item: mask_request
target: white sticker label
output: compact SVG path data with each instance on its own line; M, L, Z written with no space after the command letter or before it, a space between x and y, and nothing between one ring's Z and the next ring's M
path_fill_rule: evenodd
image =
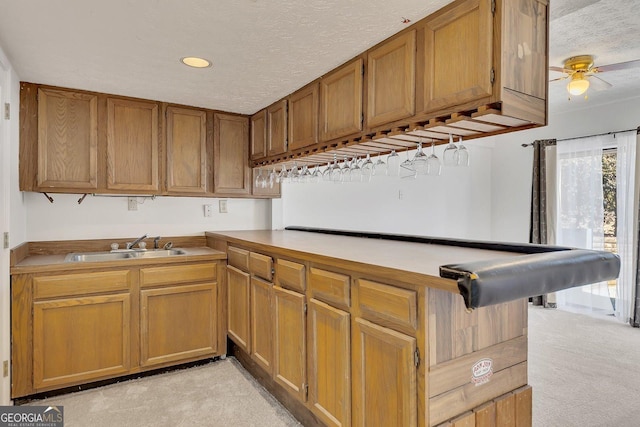
M472 371L472 377L471 381L477 386L484 384L490 381L490 379L493 374L493 362L491 358L486 358L480 360L473 365L471 369Z

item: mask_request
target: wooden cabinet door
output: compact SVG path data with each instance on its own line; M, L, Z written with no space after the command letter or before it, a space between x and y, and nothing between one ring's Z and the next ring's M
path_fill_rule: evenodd
M266 108L251 116L251 159L253 160L265 157L267 156L267 129Z
M273 343L272 326L273 322L272 315L272 292L273 284L257 278L251 277L251 295L250 299L251 309L251 356L267 373L272 374L273 358Z
M128 373L130 366L131 349L130 328L131 317L130 306L130 294L97 295L35 302L33 308L33 374L34 388L36 392Z
M363 80L363 59L357 60L323 77L320 82L320 141L326 141L362 131L362 102Z
M289 130L288 147L290 151L312 145L318 142L318 82L311 85L296 92L289 97L289 106L288 117L289 121L288 132Z
M415 114L415 80L416 48L416 31L412 30L398 37L393 38L381 46L369 52L367 56L368 71L367 82L367 123L370 128L411 116Z
M158 153L159 149L158 136L158 103L112 98L107 98L107 188L111 190L158 193L159 189L159 179L158 175L159 163Z
M417 426L417 407L416 368L414 362L416 339L395 331L372 323L357 317L353 325L353 352L352 356L353 370L353 397L354 425L371 427L382 426Z
M227 266L227 297L228 301L227 310L228 315L227 322L227 332L230 338L246 353L250 354L250 275L231 266Z
M424 27L424 61L421 65L422 70L424 105L423 111L432 111L492 96L492 79L493 55L492 42L493 34L491 0L468 0L444 11L426 22Z
M282 100L272 105L267 108L268 132L268 155L274 155L281 154L287 151L287 100Z
M214 118L214 193L235 195L242 194L249 194L251 189L250 182L250 171L248 163L248 121L246 117L215 113Z
M306 401L305 385L306 381L306 333L304 308L305 304L305 295L290 291L274 286L274 375L275 381L301 401Z
M349 313L332 307L317 300L311 299L308 306L309 360L309 402L314 412L327 426L351 426L351 418L350 319Z
M174 107L167 107L166 115L167 119L167 192L172 193L202 194L206 193L207 173L206 129L206 112L202 110L197 110Z
M203 284L176 286L142 290L140 294L141 316L141 366L148 366L209 356L213 356L217 350L217 283L205 283Z
M66 91L38 88L38 155L37 186L41 189L61 188L78 189L97 189L97 95L92 95Z

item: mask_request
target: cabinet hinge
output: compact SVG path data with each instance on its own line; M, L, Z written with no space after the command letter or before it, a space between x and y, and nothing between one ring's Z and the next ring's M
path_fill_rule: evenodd
M305 399L309 398L308 397L308 384L303 384L303 388L305 396Z
M496 69L492 68L490 74L490 83L493 85L495 81L495 70Z
M10 120L10 103L5 103L4 106L4 119L6 120Z
M414 363L416 368L419 367L420 361L420 353L418 348L416 348L414 352Z
M492 0L491 3L491 12L494 16L495 15L496 7L496 0Z
M361 113L360 129L361 127L361 130L364 124L364 113Z
M307 303L304 303L303 310L306 315L307 312Z
M361 67L361 75L364 76L364 61Z

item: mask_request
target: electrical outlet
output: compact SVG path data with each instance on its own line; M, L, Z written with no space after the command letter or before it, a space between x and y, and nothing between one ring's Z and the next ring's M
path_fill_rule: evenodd
M212 217L212 205L206 204L208 205L204 205L204 217Z
M4 360L6 361L3 361L3 377L8 377L9 373L9 364L8 360Z
M403 196L403 191L401 190L399 190L398 195L399 200L402 200L404 195Z
M4 249L8 249L10 244L9 237L9 232L4 232L3 235L3 245Z
M131 211L137 211L138 209L138 205L137 198L135 197L128 197L128 210Z
M219 212L222 213L227 213L227 200L220 200L219 203Z

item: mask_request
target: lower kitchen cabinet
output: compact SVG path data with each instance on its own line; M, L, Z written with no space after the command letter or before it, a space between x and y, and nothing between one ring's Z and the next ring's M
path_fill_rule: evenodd
M215 262L193 262L111 268L75 268L62 273L44 272L11 275L11 323L12 381L11 398L18 398L38 393L117 377L156 368L203 359L226 353L226 339L220 325L222 321L218 295L221 270Z
M351 426L351 414L350 323L350 313L337 309L315 299L311 299L308 305L308 322L309 344L308 354L309 366L309 388L308 399L312 410L327 426Z
M251 281L251 293L250 297L251 311L250 315L251 327L251 356L267 373L272 374L273 368L273 354L272 321L271 317L272 309L272 302L273 284L252 276Z
M354 425L371 427L380 426L417 426L417 379L415 361L416 342L415 338L356 317L353 326L353 391Z
M217 301L218 287L216 283L206 283L204 284L174 286L155 289L146 289L141 291L141 366L147 366L182 360L215 353L217 349Z
M305 295L274 286L274 342L275 346L274 357L274 377L275 381L302 402L306 401L306 338L305 305Z
M130 296L127 292L109 295L97 295L35 302L33 308L33 387L37 390L46 389L118 375L126 374L130 370L131 334L130 320L131 312Z
M230 338L245 352L250 353L250 295L250 275L232 266L227 266L227 289L228 305L227 332Z

